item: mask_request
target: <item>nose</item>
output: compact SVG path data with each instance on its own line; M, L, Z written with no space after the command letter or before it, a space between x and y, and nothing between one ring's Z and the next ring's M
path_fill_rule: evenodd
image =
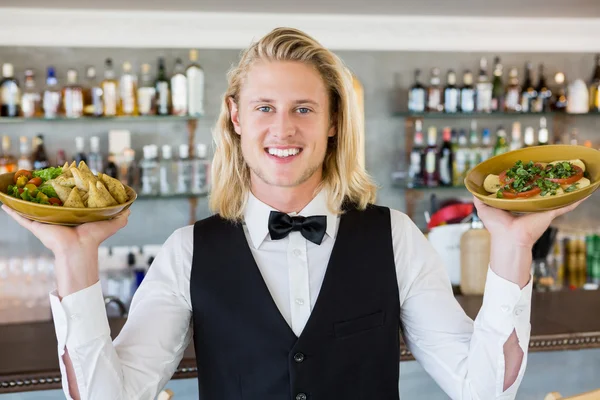
M271 133L275 136L280 138L284 138L292 136L295 134L296 130L295 124L293 120L293 116L289 115L289 113L281 112L282 113L277 113L271 126Z

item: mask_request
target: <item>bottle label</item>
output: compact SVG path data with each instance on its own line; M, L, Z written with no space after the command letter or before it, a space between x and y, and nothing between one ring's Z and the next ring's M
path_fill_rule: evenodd
M135 83L133 77L130 75L125 75L121 77L120 88L120 97L122 106L122 110L123 114L128 115L134 114L135 110Z
M188 88L188 99L189 97L188 111L189 115L198 116L204 114L204 92L205 80L204 71L198 68L191 68L187 70Z
M157 83L157 110L159 114L164 115L169 114L169 87L168 82L161 81Z
M172 114L182 116L187 115L187 79L183 74L174 75L171 81L172 105Z
M458 112L459 94L459 93L458 89L450 89L445 91L445 111L448 112L453 113Z
M488 83L477 84L477 112L490 112L492 108L492 84Z
M20 102L20 90L16 83L12 81L5 81L0 88L0 96L2 105L10 106L15 108Z
M63 102L64 106L65 116L72 118L80 117L83 112L83 98L82 91L76 89L70 88L65 89Z
M505 102L505 106L508 111L519 111L521 110L521 106L519 103L519 91L516 89L509 89L506 96Z
M43 101L44 116L47 118L54 118L58 115L60 102L60 93L58 92L48 90L44 92Z
M475 102L474 97L475 91L472 89L464 89L462 90L461 99L461 111L464 112L474 112L475 110Z
M155 97L156 90L152 87L143 87L138 90L138 103L139 113L142 115L150 115L154 114L153 104Z
M435 152L431 151L429 151L426 156L425 168L427 173L431 174L435 173L436 167L436 156Z
M24 93L21 100L21 109L24 117L28 118L30 117L34 117L39 106L41 96L37 93Z
M103 95L104 111L104 115L109 116L116 116L117 112L117 89L115 83L111 82L106 82L102 85L103 87Z
M432 111L442 111L440 110L441 98L441 91L436 89L432 89L429 93L428 104L428 109Z
M409 93L409 110L412 112L425 112L425 90L420 88L417 89L412 89Z
M442 184L449 185L452 183L451 178L451 169L452 167L450 163L450 150L444 149L442 153L440 160L440 180Z

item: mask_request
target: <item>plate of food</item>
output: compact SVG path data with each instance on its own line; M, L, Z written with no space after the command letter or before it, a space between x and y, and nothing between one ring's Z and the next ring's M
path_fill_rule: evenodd
M83 160L77 166L75 162L59 167L54 167L33 171L24 170L0 175L0 201L25 218L40 222L59 225L74 226L85 223L112 219L130 207L137 197L135 191L118 180L101 173L94 175Z
M479 164L470 171L465 180L466 187L473 195L489 206L515 212L540 212L559 208L569 205L590 195L600 186L600 151L583 146L565 145L548 145L519 149L493 157Z

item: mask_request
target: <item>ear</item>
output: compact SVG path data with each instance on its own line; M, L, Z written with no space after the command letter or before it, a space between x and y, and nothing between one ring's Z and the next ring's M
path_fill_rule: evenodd
M328 137L333 137L336 135L337 131L336 127L337 123L337 116L334 115L332 119L331 117L331 125L328 131Z
M233 98L234 97L229 97L228 100L228 104L229 110L231 117L231 121L234 127L235 132L239 135L241 135L241 129L239 121L239 109L237 104Z

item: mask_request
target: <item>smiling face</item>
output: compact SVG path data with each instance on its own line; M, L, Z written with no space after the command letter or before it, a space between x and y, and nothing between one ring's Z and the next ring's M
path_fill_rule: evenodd
M331 125L329 96L324 82L317 70L312 67L299 62L276 61L255 63L248 72L241 89L237 104L230 98L229 103L232 120L236 133L241 136L241 144L243 156L251 171L251 182L253 190L260 187L261 191L284 187L315 187L321 182L323 162L326 154L328 138L335 134L335 129Z

